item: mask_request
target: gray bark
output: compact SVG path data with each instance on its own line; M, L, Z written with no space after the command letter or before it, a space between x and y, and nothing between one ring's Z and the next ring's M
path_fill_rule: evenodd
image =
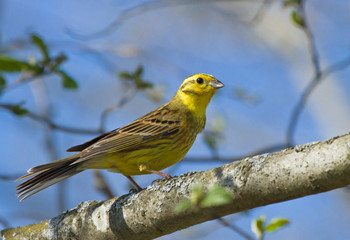
M247 158L215 168L200 172L190 172L178 177L152 185L140 192L126 195L101 202L83 202L74 209L67 211L56 217L40 223L17 228L6 229L1 232L0 236L5 239L151 239L210 220L214 218L273 203L280 202L327 191L346 186L350 184L350 133L324 142L312 143L298 146L274 153ZM194 209L176 214L173 209L181 202L189 199L192 184L199 182L207 189L214 185L221 185L234 196L232 202L226 205L209 209Z

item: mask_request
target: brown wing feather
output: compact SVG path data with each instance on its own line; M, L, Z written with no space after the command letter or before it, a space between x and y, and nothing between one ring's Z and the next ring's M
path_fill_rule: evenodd
M79 145L74 146L66 150L67 152L71 152L82 151L88 147L94 144L102 139L107 136L112 136L113 134L117 134L117 131L118 129L112 131L104 133L96 137L89 141Z
M92 143L75 163L81 162L94 157L108 153L120 151L125 151L134 148L141 147L148 142L163 138L168 137L176 133L180 130L182 122L180 116L174 117L173 110L169 110L165 105L125 126L113 131L94 142L93 141L94 139L86 143L86 147L92 141Z

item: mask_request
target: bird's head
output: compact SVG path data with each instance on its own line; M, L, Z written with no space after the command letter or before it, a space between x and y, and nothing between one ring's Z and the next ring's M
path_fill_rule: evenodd
M217 89L223 87L224 85L214 77L208 74L195 74L185 79L180 87L179 91L189 95L210 95L210 97L215 93Z
M189 77L184 80L179 89L175 95L175 99L179 100L191 110L195 111L201 114L205 113L205 110L212 97L218 88L220 88L225 85L214 77L208 74L200 74L196 74Z

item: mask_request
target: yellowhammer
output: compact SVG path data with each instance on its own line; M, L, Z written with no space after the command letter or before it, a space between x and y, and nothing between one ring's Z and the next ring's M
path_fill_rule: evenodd
M163 106L153 111L125 126L103 134L83 144L68 149L69 152L80 151L77 154L29 169L28 174L18 179L19 180L35 175L28 180L17 186L18 197L23 197L20 201L52 185L87 169L105 169L123 174L140 190L142 190L130 176L154 173L162 176L168 179L172 177L159 171L176 163L182 159L191 147L197 135L204 128L206 119L205 113L207 106L217 89L225 86L213 76L206 74L196 74L185 79L173 98Z

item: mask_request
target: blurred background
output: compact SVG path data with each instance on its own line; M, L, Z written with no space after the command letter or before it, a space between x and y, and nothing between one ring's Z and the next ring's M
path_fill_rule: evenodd
M268 0L224 1L176 0L130 1L120 0L80 1L38 1L0 0L0 166L0 229L22 226L53 217L88 200L103 200L128 193L131 186L124 176L115 173L86 171L41 192L20 203L15 196L15 179L22 175L31 167L67 156L66 149L89 140L102 132L112 130L130 122L167 102L174 94L184 78L196 73L210 73L224 83L225 87L217 92L208 108L206 129L198 138L184 160L164 172L177 176L191 170L206 170L253 154L275 151L294 145L323 140L349 132L350 112L350 81L349 21L350 2L345 0L331 1ZM266 235L265 239L345 239L350 237L350 190L339 189L330 192L254 209L226 217L226 220L252 236L251 222L264 214L268 222L275 217L286 217L291 223L274 233ZM246 239L217 221L212 221L165 236L159 239ZM149 175L134 177L141 187L147 187L158 176Z

